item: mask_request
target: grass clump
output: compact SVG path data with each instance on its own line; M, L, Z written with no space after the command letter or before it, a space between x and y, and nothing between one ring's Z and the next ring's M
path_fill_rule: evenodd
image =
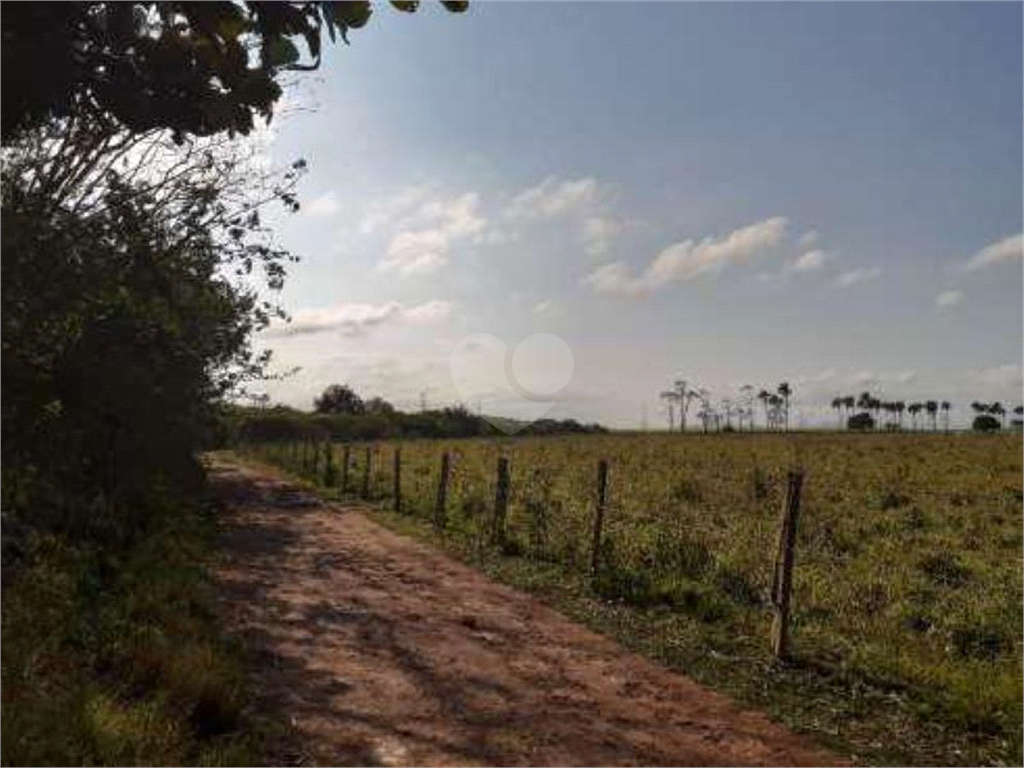
M56 534L27 530L17 536L17 555L5 556L2 601L2 732L0 759L4 765L38 765L249 764L259 759L260 747L244 714L245 684L236 649L220 635L214 615L212 586L201 564L209 560L216 526L210 507L167 505L145 532L115 546L96 541L74 541Z

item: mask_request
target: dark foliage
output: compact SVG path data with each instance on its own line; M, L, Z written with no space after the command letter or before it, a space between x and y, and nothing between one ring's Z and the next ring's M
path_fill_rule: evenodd
M416 438L432 439L506 435L489 421L461 407L448 408L412 413L364 409L358 413L309 414L283 407L269 409L234 408L227 417L220 433L229 439L257 443L311 440L353 441ZM584 425L572 419L562 420L545 419L523 427L516 435L540 435L596 433L607 432L605 428L596 424Z
M972 423L972 430L982 432L992 432L1000 430L1001 424L999 420L995 417L987 414L976 416Z
M83 155L60 156L58 146L75 145L93 126L66 126L62 144L32 143L20 153L9 149L2 179L2 372L3 506L6 513L51 531L110 541L138 534L153 510L149 500L172 488L191 494L203 481L194 457L196 448L213 440L217 405L224 394L261 372L268 358L252 354L250 334L268 323L274 308L258 299L255 291L224 276L224 267L233 262L244 276L261 260L272 288L280 284L287 254L262 244L255 209L244 217L232 216L226 206L225 175L204 183L187 174L144 184L110 168L99 177L84 176L71 186L87 186L91 192L56 193L53 180ZM204 167L208 159L196 154L189 161Z
M371 16L370 2L32 2L8 4L2 13L2 139L5 145L20 131L36 127L50 119L85 112L112 116L131 132L168 127L178 140L187 135L207 136L222 132L248 134L257 115L269 120L282 91L275 79L284 71L313 70L319 67L323 32L333 41L339 36L347 42L347 30L363 27ZM415 11L417 2L391 2L397 10ZM451 11L464 11L467 3L446 1L442 4ZM296 43L300 39L306 50L305 62Z
M331 385L315 400L314 408L317 413L336 414L347 414L358 415L366 412L366 407L362 400L348 385Z
M875 421L868 412L862 412L850 416L847 421L847 429L855 431L869 431L874 429Z

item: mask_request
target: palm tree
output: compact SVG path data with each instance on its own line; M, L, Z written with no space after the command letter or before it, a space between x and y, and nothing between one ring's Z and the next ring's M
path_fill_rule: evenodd
M757 398L762 401L765 414L765 425L766 431L769 427L768 411L769 405L770 394L767 390L763 389L758 392Z
M738 389L742 397L740 409L740 428L742 431L742 422L745 417L748 422L748 429L753 432L753 409L752 405L753 399L753 386L749 384L744 384Z
M932 421L933 431L937 431L936 417L938 410L938 402L933 400L928 400L925 404L925 408Z
M898 417L898 422L900 430L904 429L903 428L903 414L906 408L906 405L904 401L900 400L895 403L895 405Z
M856 404L856 399L853 395L849 395L844 398L844 404L846 411L847 421L848 421L851 411L855 408Z
M918 423L917 419L918 415L923 408L922 402L915 402L910 404L907 410L911 414L913 427L914 431L918 429Z
M943 412L944 424L944 430L947 434L949 431L949 419L951 404L949 401L942 401L940 405Z
M831 404L832 408L836 410L839 419L839 423L838 428L842 428L842 418L841 409L844 404L844 399L838 396L833 399Z
M778 385L777 392L783 398L784 402L785 431L788 431L789 425L789 399L792 391L788 382L783 382Z
M880 399L872 397L870 403L870 409L875 413L875 419L876 429L881 429L881 412L882 402Z

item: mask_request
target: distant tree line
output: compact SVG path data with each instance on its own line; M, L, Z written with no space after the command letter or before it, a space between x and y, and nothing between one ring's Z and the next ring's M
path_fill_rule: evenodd
M405 413L380 396L363 400L350 386L333 384L315 399L312 413L281 405L270 407L233 407L227 411L221 434L221 441L284 442L308 439L343 441L361 441L395 439L440 439L507 435L494 424L505 422L517 428L516 435L542 435L602 433L608 431L599 424L583 424L573 419L541 419L526 424L496 417L485 418L460 405Z
M789 430L790 401L793 391L788 382L782 382L772 391L763 388L755 395L753 385L743 384L735 397L725 397L715 401L707 389L695 386L685 380L680 379L673 382L671 387L659 395L665 402L669 431L675 431L678 415L678 431L685 432L687 428L687 416L692 402L697 404L695 415L700 418L703 433L722 431L729 432L755 430L755 400L762 403L764 415L764 428L770 430Z
M858 398L852 395L834 397L830 406L838 413L840 427L845 422L848 429L856 431L867 431L878 429L897 431L904 429L904 412L910 417L910 429L938 431L940 412L943 430L948 432L950 427L950 413L953 405L948 401L925 400L908 403L902 400L887 401L874 396L869 391L863 391ZM972 428L977 431L995 431L1005 427L1007 411L1000 401L988 404L975 401L970 405L977 415L972 423ZM1018 416L1024 413L1024 407L1019 406L1013 410ZM1021 419L1015 419L1011 424L1016 428L1021 427Z

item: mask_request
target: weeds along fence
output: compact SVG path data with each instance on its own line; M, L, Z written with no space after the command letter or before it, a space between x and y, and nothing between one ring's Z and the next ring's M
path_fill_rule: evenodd
M789 585L794 537L780 538L779 508L786 492L756 466L738 481L732 472L715 479L717 501L751 513L727 516L709 511L700 483L688 472L640 457L637 461L601 458L593 461L570 461L558 452L532 451L526 456L499 442L476 442L469 449L432 443L338 444L308 441L250 446L257 456L341 495L383 504L397 512L430 522L439 533L481 557L494 553L553 563L588 576L596 596L638 607L679 607L711 620L728 609L729 602L752 608L778 607L772 644L779 656L785 656Z

